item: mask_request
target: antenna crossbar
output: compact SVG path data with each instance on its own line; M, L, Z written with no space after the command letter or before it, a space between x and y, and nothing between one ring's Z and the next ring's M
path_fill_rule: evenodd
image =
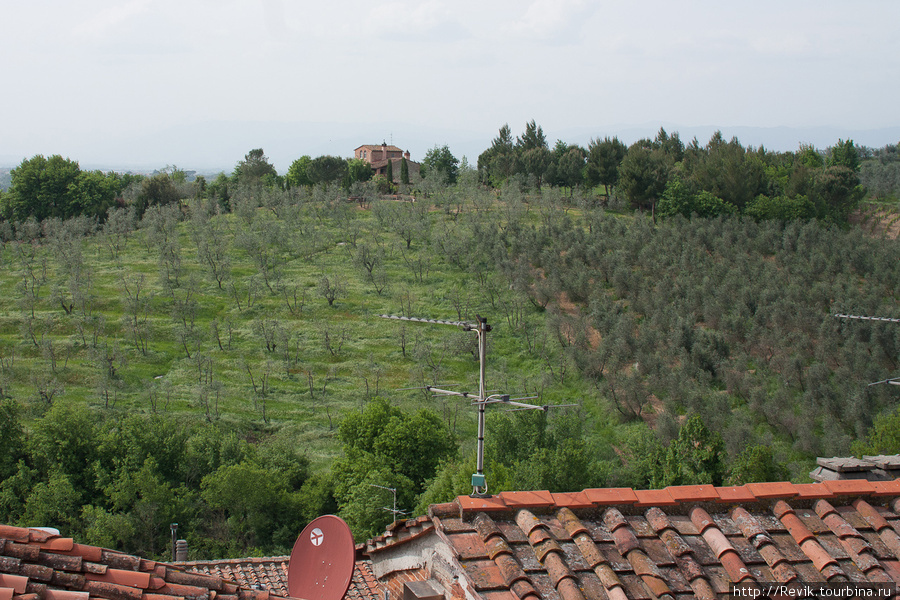
M389 319L416 322L420 322L432 324L438 324L455 326L460 327L467 331L478 328L478 324L468 322L432 319L415 317L410 317L394 315L385 315L383 314L378 317Z
M473 397L474 395L470 393L466 392L460 392L451 390L447 390L438 388L431 386L426 386L424 386L425 391L433 392L440 395L448 395L466 397Z
M397 509L397 502L396 495L397 489L385 486L370 483L369 486L389 491L392 493L393 501L393 508L387 507L382 507L385 511L389 512L393 514L395 521L397 516L398 515L402 515L407 512L402 510Z
M843 314L834 314L833 317L838 318L860 320L876 321L885 322L900 323L900 318L874 317L870 316L866 316Z

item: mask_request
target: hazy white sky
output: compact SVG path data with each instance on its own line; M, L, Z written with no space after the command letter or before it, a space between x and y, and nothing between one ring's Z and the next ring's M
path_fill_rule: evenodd
M250 147L265 147L281 171L300 154L350 154L354 146L394 135L393 141L420 155L431 145L449 143L455 154L475 158L505 122L517 133L534 118L552 138L581 129L599 137L622 125L674 123L681 126L834 127L857 130L900 126L900 3L896 0L647 0L623 1L553 0L394 0L334 0L327 2L280 0L0 0L2 71L0 161L56 152L84 162L234 165Z

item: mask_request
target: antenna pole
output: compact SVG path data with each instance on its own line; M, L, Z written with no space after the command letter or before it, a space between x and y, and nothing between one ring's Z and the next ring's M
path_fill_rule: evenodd
M485 414L487 404L500 403L513 408L507 410L542 410L546 412L549 408L560 408L578 405L573 404L555 405L535 405L518 402L529 398L510 399L509 394L500 394L488 395L486 387L486 367L487 333L493 329L482 316L476 314L477 322L451 321L391 315L378 315L383 318L456 326L465 331L474 331L478 337L479 361L479 392L475 402L478 406L477 459L476 470L471 479L473 488L472 497L489 497L484 468ZM473 398L472 394L444 389L426 385L424 389L439 395L460 396L466 398Z
M487 324L487 318L478 317L478 326L477 330L479 347L479 384L477 452L476 477L473 477L473 495L487 493L487 487L484 475L484 449L486 393L486 334L490 329Z

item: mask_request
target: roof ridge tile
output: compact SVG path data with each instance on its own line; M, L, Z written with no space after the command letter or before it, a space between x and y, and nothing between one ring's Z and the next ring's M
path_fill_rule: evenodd
M458 501L453 501L453 502L434 504L430 505L428 509L428 515L434 517L454 517L459 518L461 515L461 507Z
M665 488L671 497L678 502L701 501L712 501L719 500L720 496L716 487L710 484L703 484L699 485L692 485L670 486Z
M674 506L680 503L671 496L667 487L666 489L636 490L635 493L637 500L636 506L640 507L659 506Z
M837 480L827 480L822 483L835 494L840 495L866 495L873 494L876 490L872 482L862 479L857 480L853 479L841 479Z
M555 506L559 508L566 507L572 509L582 509L594 507L594 503L590 501L585 491L579 492L551 493Z
M798 491L797 498L812 499L832 498L836 496L830 489L821 483L816 483L794 484L794 488Z
M796 488L793 483L787 482L760 482L758 483L748 483L744 485L753 495L760 499L789 498L796 496L800 493Z
M71 538L66 538L55 536L48 536L42 541L32 539L32 541L37 543L44 550L51 550L55 552L60 551L71 551L74 547L74 540Z
M510 509L500 497L496 496L482 497L462 496L458 496L457 501L460 506L461 512L486 511L506 511Z
M633 504L638 501L635 492L632 488L594 488L584 490L584 493L590 502L599 506L603 506L627 504Z
M896 496L900 495L900 479L895 479L890 481L876 481L872 482L875 489L872 495L879 496Z
M541 490L539 491L506 491L498 493L500 498L509 508L527 508L531 507L538 508L546 508L554 505L554 499L548 490Z
M0 525L0 538L8 539L20 543L28 543L31 541L30 534L30 530L24 528L6 525Z
M717 486L716 491L720 499L716 502L725 503L754 502L758 500L754 494L744 485L736 486Z

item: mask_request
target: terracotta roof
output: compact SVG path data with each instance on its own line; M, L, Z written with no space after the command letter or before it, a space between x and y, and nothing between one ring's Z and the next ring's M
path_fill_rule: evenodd
M594 489L573 493L507 492L486 498L458 497L454 502L431 506L428 518L399 523L367 545L378 578L388 577L403 557L415 554L418 562L407 560L448 589L453 585L464 587L469 597L491 600L613 598L724 598L733 584L752 587L769 582L805 582L900 583L900 481L841 480L809 484L774 482L725 487L706 485L670 487L662 490ZM428 554L452 558L428 563Z
M287 568L290 556L232 559L179 562L175 564L187 571L220 577L251 589L266 589L280 596L289 596L287 582Z
M388 161L392 162L392 169L396 170L398 175L402 159L396 156L395 158L372 161L369 163L373 169L378 169L387 166ZM410 168L414 170L420 168L420 164L408 159L407 163Z
M190 572L214 575L252 589L263 588L281 596L288 596L287 571L290 556L281 556L277 557L232 559L224 560L196 561L178 563L179 566ZM351 600L381 600L382 596L380 587L372 572L370 561L357 559L349 588L344 598Z
M219 576L188 572L174 565L143 559L139 557L97 547L75 543L72 539L39 530L0 525L0 600L88 600L92 598L105 598L111 600L273 600L284 597L265 590L256 590L240 586Z
M380 144L365 144L356 148L355 151L364 148L371 150L382 150L383 146ZM387 151L398 152L403 152L402 149L394 145L385 145L384 147Z

